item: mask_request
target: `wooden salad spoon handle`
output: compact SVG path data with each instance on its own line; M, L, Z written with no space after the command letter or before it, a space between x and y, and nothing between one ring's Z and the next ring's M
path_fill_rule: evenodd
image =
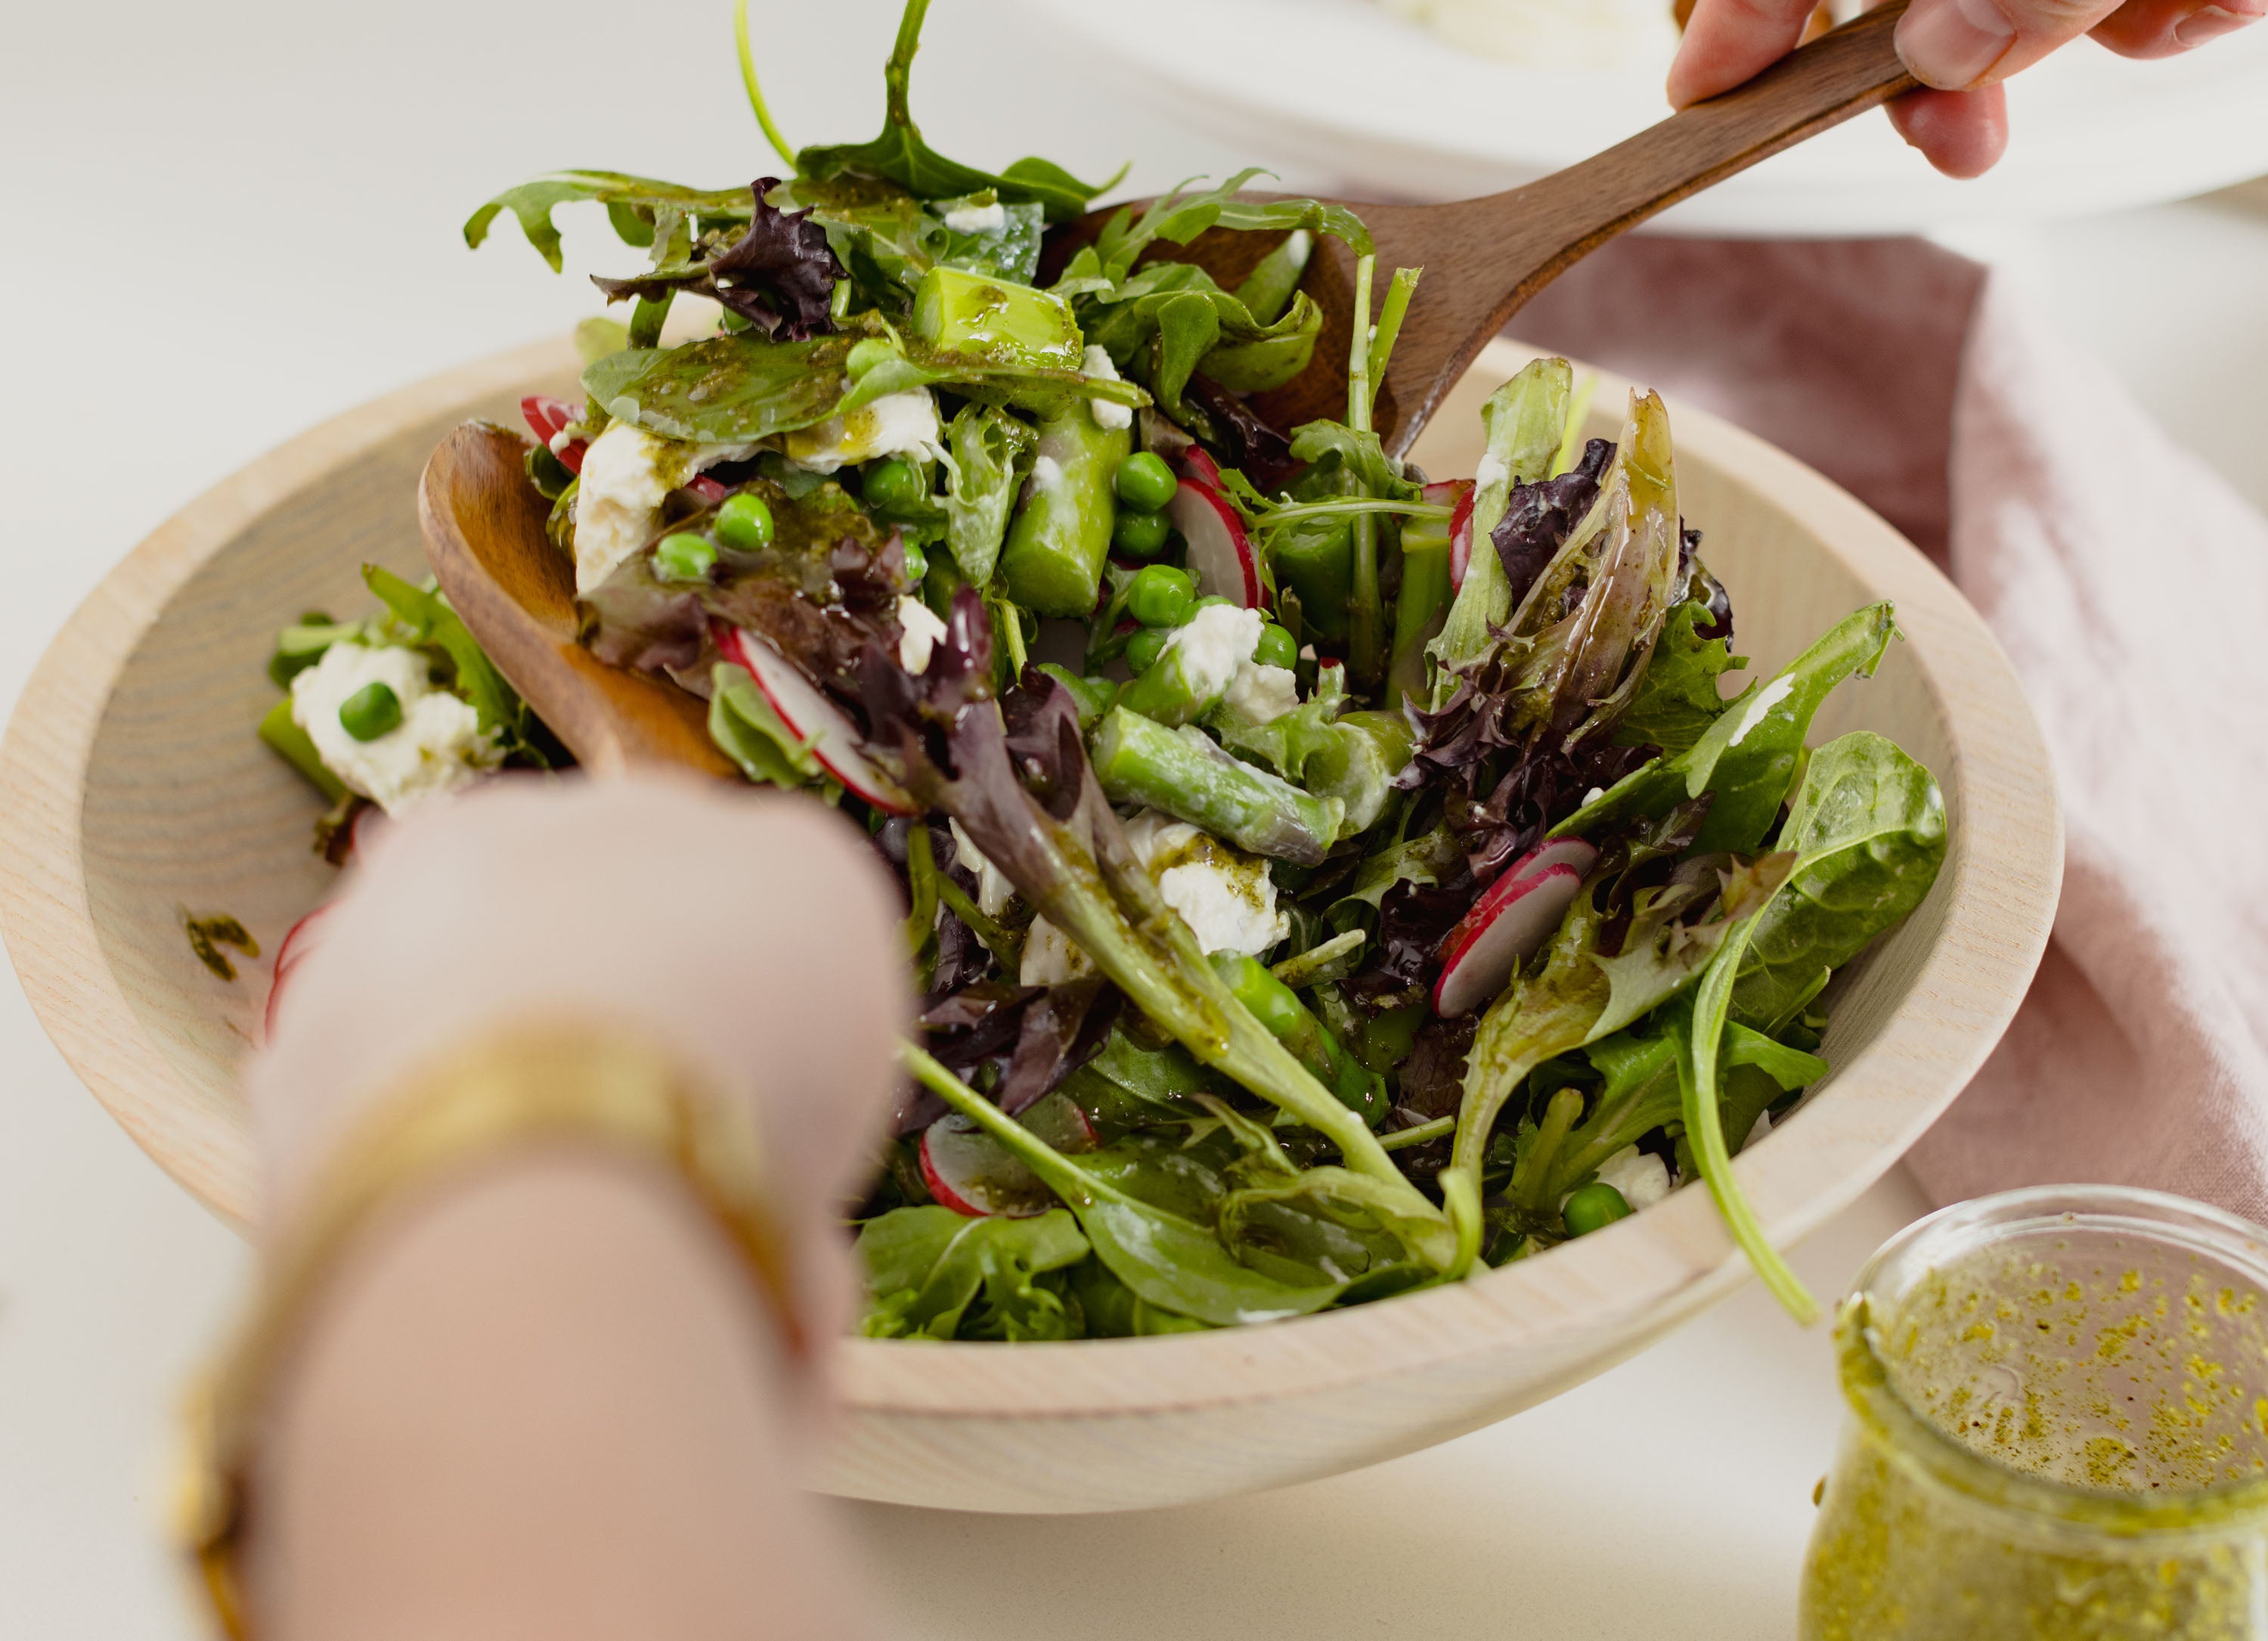
M1549 284L1589 252L1672 204L1917 85L1896 55L1891 36L1907 0L1892 0L1804 46L1735 89L1686 108L1588 159L1511 191L1438 205L1352 204L1375 238L1377 292L1397 266L1425 270L1376 396L1373 422L1390 454L1406 454L1432 414L1488 341ZM1354 295L1353 254L1334 240L1323 241L1301 286L1325 311L1315 364L1289 386L1253 400L1262 417L1280 429L1347 415L1344 388ZM1211 231L1171 255L1202 263L1230 289L1270 246L1271 236ZM1098 229L1107 212L1087 218Z
M1892 0L1798 50L1738 88L1683 111L1590 159L1514 190L1454 204L1354 206L1375 237L1378 285L1397 266L1425 270L1375 398L1373 422L1390 453L1406 453L1436 407L1486 344L1527 301L1588 252L1660 210L1915 85L1893 49L1892 32L1907 0ZM420 513L429 558L444 591L490 657L585 767L606 774L635 764L668 764L725 776L733 768L707 735L703 702L659 680L602 664L579 644L571 565L545 536L546 506L525 477L522 440L502 428L471 423L455 431L431 459L421 484ZM1344 416L1354 290L1353 254L1326 240L1302 282L1325 314L1314 362L1295 382L1255 400L1257 410L1278 427ZM1271 236L1213 231L1161 253L1203 263L1231 288L1270 247ZM1103 211L1082 220L1090 234L1113 213Z

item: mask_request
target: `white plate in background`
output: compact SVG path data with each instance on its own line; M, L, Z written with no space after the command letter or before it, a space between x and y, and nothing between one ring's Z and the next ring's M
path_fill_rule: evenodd
M1337 186L1354 196L1450 199L1513 188L1597 152L1663 116L1662 63L1609 71L1543 73L1462 52L1370 0L1149 0L1138 8L1081 0L1017 0L1067 56L1127 76L1184 117L1309 186ZM2007 159L1984 180L1961 184L1938 175L1873 114L1780 155L1665 214L1661 226L1694 234L1837 235L1916 232L1962 222L2036 220L2154 203L2201 193L2268 172L2268 25L2177 59L2138 63L2083 41L2010 84L2014 137Z

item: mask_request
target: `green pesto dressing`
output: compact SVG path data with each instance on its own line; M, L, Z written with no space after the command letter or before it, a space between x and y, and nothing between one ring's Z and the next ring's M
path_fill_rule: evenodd
M1846 1304L1837 1327L1842 1377L1854 1415L1824 1493L1803 1586L1801 1635L1810 1641L2071 1641L2147 1637L2268 1638L2268 1305L2218 1261L2102 1231L2081 1231L1980 1253L1925 1277L1877 1313L1863 1292Z

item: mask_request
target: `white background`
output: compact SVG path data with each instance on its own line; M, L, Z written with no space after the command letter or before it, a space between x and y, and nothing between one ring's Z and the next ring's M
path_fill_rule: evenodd
M456 238L464 214L498 188L558 165L600 165L723 187L769 169L738 92L723 0L507 6L491 0L401 0L383 7L229 0L193 7L121 0L102 7L14 5L0 15L0 293L10 381L0 394L0 707L11 703L48 637L112 561L197 491L311 423L442 367L563 329L594 305L578 271L615 264L594 221L569 226L570 278L553 278L508 225L476 256ZM939 1637L1414 1634L1444 1626L1549 1637L1787 1635L1812 1483L1827 1460L1838 1415L1824 1339L1798 1334L1752 1288L1660 1348L1522 1419L1371 1472L1245 1501L1142 1516L1039 1522L858 1509L852 1522L916 1632ZM0 981L0 1635L159 1640L199 1634L160 1538L164 1442L172 1401L247 1275L245 1250L137 1153L62 1065L11 981ZM2257 499L2268 504L2268 216L2222 200L1962 240L2024 277L2044 311L2104 351L2154 413ZM917 81L916 108L940 149L992 165L1035 147L1091 175L1137 153L1136 186L1241 163L1114 91L1108 64L1074 64L1018 31L1001 0L940 0ZM758 4L757 26L777 115L795 141L870 135L894 0ZM1797 1253L1799 1268L1822 1292L1837 1289L1875 1242L1924 1206L1900 1174Z

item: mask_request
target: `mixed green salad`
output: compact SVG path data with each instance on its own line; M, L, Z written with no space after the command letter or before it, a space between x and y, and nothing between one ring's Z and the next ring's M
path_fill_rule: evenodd
M1298 1315L1460 1278L1591 1232L1699 1179L1771 1290L1801 1315L1812 1305L1741 1199L1729 1163L1821 1078L1822 988L1929 891L1947 843L1942 796L1925 768L1864 731L1807 750L1806 729L1828 691L1874 668L1896 634L1888 604L1858 610L1780 671L1730 696L1734 611L1680 514L1667 411L1636 393L1614 440L1582 439L1582 395L1565 360L1533 362L1488 399L1477 472L1435 483L1383 448L1371 411L1419 270L1379 269L1363 222L1339 205L1241 196L1254 172L1082 221L1103 189L1036 158L985 173L932 152L909 115L908 80L927 0L909 0L888 66L887 123L871 143L790 150L772 128L740 29L750 100L788 174L714 192L602 171L557 172L499 195L466 225L474 246L506 211L556 270L556 206L596 202L649 266L597 285L629 317L586 323L583 401L528 400L527 481L547 499L597 655L705 696L713 740L747 778L839 807L899 878L922 1014L907 1087L859 1224L873 1335L1021 1341L1171 1332ZM261 732L337 802L330 836L513 764L564 761L437 593L371 572L385 615L351 626L313 617L282 634L274 672L287 691ZM1358 298L1343 418L1276 427L1266 396L1317 364L1323 317L1300 281L1325 240L1351 257ZM1256 236L1250 275L1227 289L1181 252L1207 230ZM665 346L664 318L690 296L718 305L711 333Z

